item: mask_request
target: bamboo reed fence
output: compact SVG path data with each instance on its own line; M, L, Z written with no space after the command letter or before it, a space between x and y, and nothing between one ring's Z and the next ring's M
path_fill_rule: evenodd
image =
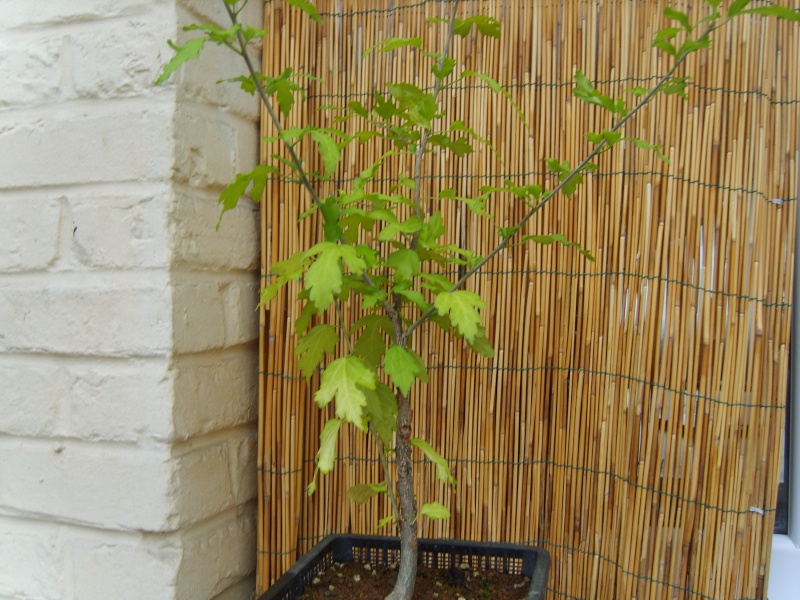
M436 480L433 465L423 466L416 486L422 501L438 500L451 507L451 521L421 521L421 535L541 544L553 554L549 591L553 598L764 598L768 574L786 398L797 180L800 39L796 26L771 19L743 18L717 35L712 52L692 55L682 73L692 77L687 99L661 97L643 110L625 131L663 146L672 163L664 164L651 152L624 143L598 159L600 168L573 197L553 200L527 227L529 233L562 233L594 252L594 264L564 246L524 245L500 253L468 286L489 301L484 320L497 357L484 360L435 328L423 328L414 346L430 365L431 382L414 389L415 434L427 440L449 460L459 484L454 496ZM649 84L669 66L664 54L649 47L655 32L666 24L661 0L464 0L462 14L488 13L502 21L502 39L487 41L471 36L453 47L459 67L485 71L506 86L528 118L522 124L509 101L473 79L442 98L450 119L461 119L497 146L497 154L482 148L464 159L433 152L425 166L423 194L450 187L465 196L503 180L553 185L542 160L550 156L576 164L589 149L582 133L608 127L605 115L571 97L573 74L579 68L605 93L619 95L632 86ZM293 321L299 310L294 286L262 311L259 473L258 589L263 590L315 543L330 532L371 532L390 509L381 497L360 508L344 498L350 484L383 480L371 442L357 431L342 431L335 473L321 478L317 494L306 496L323 416L311 400L318 378L307 385L295 367ZM417 50L362 55L362 51L388 36L420 36L426 48L440 49L446 26L425 21L446 16L449 3L432 0L317 0L324 27L279 0L266 3L265 73L280 73L287 65L320 78L308 82L308 103L296 105L290 123L329 123L332 115L319 107L367 100L389 80L431 85L429 70ZM299 186L272 182L263 207L263 270L317 239L317 222L297 219L311 201ZM492 228L455 203L441 204L451 240L486 254L498 241ZM378 156L375 146L349 146L335 180L318 184L324 195L344 186ZM500 225L512 225L524 212L511 198L496 197L490 207ZM392 158L385 173L410 172L408 161ZM705 8L695 1L688 7L695 19ZM265 142L263 157L283 150ZM263 135L275 135L266 118Z

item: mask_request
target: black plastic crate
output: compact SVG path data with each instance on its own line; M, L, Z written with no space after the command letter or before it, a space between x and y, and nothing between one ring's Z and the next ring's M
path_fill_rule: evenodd
M540 600L544 598L550 563L549 553L542 548L510 544L464 541L419 539L418 544L418 563L438 570L459 566L465 563L475 570L493 570L529 577L531 584L526 600ZM325 538L297 562L262 595L258 600L294 600L316 576L335 562L342 563L354 562L387 565L399 561L400 545L399 538L357 535L332 535Z

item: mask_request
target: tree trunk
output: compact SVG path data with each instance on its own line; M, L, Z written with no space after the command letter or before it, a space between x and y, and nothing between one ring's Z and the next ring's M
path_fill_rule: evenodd
M401 513L399 526L400 532L401 551L398 575L393 591L387 596L385 600L410 600L413 593L417 571L417 530L416 526L417 512L417 506L414 494L411 437L411 415L409 399L397 390L396 395L398 403L398 428L396 450L397 471L398 475L397 488Z

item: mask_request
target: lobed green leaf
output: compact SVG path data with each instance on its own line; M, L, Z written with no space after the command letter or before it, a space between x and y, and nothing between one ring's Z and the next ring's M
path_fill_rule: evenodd
M334 326L327 324L321 324L314 327L305 335L299 339L295 351L295 356L298 357L298 367L308 382L318 366L322 364L325 354L329 354L334 351L339 340L339 337Z
M350 422L363 431L367 432L367 424L363 413L367 403L367 399L364 390L375 390L377 378L374 371L366 366L358 357L352 355L337 359L330 363L323 372L320 386L315 395L315 401L321 409L336 397L336 414L340 419Z
M481 318L478 309L486 306L478 294L467 290L457 290L452 292L441 292L435 299L434 304L440 316L448 315L452 324L460 334L469 342L473 342L480 329Z

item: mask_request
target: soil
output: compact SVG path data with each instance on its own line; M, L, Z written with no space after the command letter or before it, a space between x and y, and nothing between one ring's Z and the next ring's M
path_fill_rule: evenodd
M466 564L461 567L444 570L434 570L420 565L413 600L524 600L530 586L530 578L493 571L472 571ZM396 568L357 563L335 563L315 578L300 597L304 600L382 600L390 593L395 582Z

